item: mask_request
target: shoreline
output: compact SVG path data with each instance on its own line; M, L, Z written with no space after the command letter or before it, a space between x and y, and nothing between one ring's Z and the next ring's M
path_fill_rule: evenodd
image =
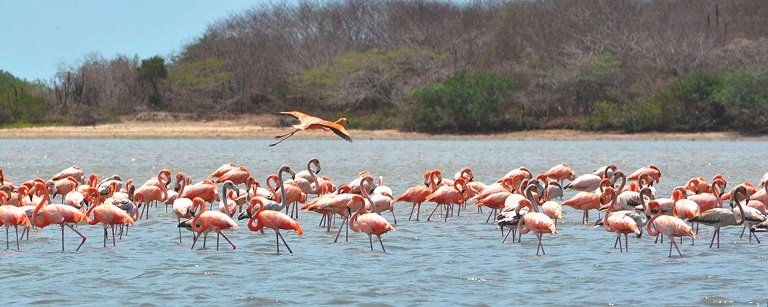
M273 139L276 135L291 131L291 127L272 127L257 125L253 122L236 120L226 121L140 121L132 120L118 123L104 124L93 126L53 126L26 128L12 128L0 129L0 139L169 139ZM574 130L533 130L494 134L470 135L440 134L431 134L390 130L362 130L350 129L349 132L354 140L670 140L687 141L758 140L763 141L768 140L768 136L746 136L731 132L682 133L639 133L631 134L615 132L593 132ZM317 130L298 132L292 139L338 139L333 133Z

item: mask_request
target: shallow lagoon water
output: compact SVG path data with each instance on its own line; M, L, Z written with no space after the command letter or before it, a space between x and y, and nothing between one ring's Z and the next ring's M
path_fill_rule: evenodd
M388 253L383 253L376 243L370 252L366 235L351 232L349 242L333 243L336 227L329 233L317 226L321 216L311 212L299 213L304 236L283 232L294 253L275 254L275 236L269 229L265 235L250 232L241 220L239 230L227 234L238 247L235 251L222 239L220 252L215 250L215 236L209 238L208 247L191 249L191 239L187 232L179 245L176 218L162 207L153 208L150 220L140 220L115 247L102 248L101 226L78 226L89 239L78 253L74 251L80 239L68 229L65 233L66 252L60 253L60 230L55 226L31 232L30 240L21 242L21 251L2 251L0 276L6 291L0 297L2 304L95 305L108 301L132 305L376 304L380 305L494 305L547 303L561 305L608 304L679 305L765 304L768 298L762 277L768 273L766 245L739 239L740 227L723 228L720 249L708 249L712 228L702 226L695 246L687 242L680 246L685 258L668 258L668 244L653 244L653 237L630 238L628 254L612 248L615 236L599 228L581 225L581 213L566 206L557 236L544 235L545 256L536 256L535 236L525 235L522 243L501 243L500 231L491 223L484 223L488 214L471 209L457 217L424 221L434 204L422 205L422 222L408 221L409 203L396 203L397 230L382 236ZM746 180L755 183L768 169L763 157L768 148L765 142L737 141L394 141L357 140L352 144L337 140L290 140L270 149L270 140L24 140L2 139L0 164L6 176L17 183L36 177L48 177L74 164L102 178L115 174L141 183L163 168L184 172L197 182L219 166L230 161L247 167L261 182L284 163L299 171L312 156L321 159L322 173L338 184L350 182L361 171L368 170L375 176L384 176L385 183L397 194L421 182L424 171L439 168L448 177L466 165L472 168L475 179L489 184L514 168L526 165L535 175L565 161L580 175L612 162L627 173L652 163L663 170L657 196L668 196L673 186L684 184L688 178L722 173L731 187ZM566 190L565 200L576 193ZM392 222L392 216L386 211L383 216Z

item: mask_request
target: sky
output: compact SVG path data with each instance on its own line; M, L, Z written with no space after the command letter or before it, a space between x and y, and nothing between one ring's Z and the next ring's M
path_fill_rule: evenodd
M201 36L209 25L233 13L237 13L260 5L264 0L55 0L0 0L0 70L4 70L21 79L50 81L60 67L77 67L87 54L98 53L108 60L122 54L131 57L137 55L141 59L159 55L165 57L182 51L182 46Z

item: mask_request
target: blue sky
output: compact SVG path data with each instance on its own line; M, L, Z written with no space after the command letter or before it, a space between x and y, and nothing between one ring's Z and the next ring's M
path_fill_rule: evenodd
M157 55L165 57L181 50L182 46L203 34L208 25L232 13L259 6L263 1L253 0L85 0L0 0L0 70L5 70L17 77L31 81L38 79L49 81L61 65L68 67L77 66L87 54L97 52L109 60L119 54L130 56L137 55L142 59Z

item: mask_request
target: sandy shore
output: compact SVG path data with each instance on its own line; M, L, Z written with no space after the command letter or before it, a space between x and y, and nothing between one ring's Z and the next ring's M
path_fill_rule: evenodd
M231 138L254 139L272 139L276 135L290 132L291 127L281 127L263 126L249 119L227 121L213 121L209 122L185 120L175 121L149 121L127 120L120 123L91 126L54 126L30 128L16 128L0 129L0 138L10 139L15 138L73 138L78 139L153 138ZM487 135L434 135L430 134L401 132L393 130L348 130L353 139L390 140L408 140L412 139L423 140L703 140L768 140L767 136L747 137L734 133L721 132L709 133L645 133L635 134L586 132L573 130L539 130ZM294 139L331 139L339 138L330 132L318 131L302 131L295 135Z

